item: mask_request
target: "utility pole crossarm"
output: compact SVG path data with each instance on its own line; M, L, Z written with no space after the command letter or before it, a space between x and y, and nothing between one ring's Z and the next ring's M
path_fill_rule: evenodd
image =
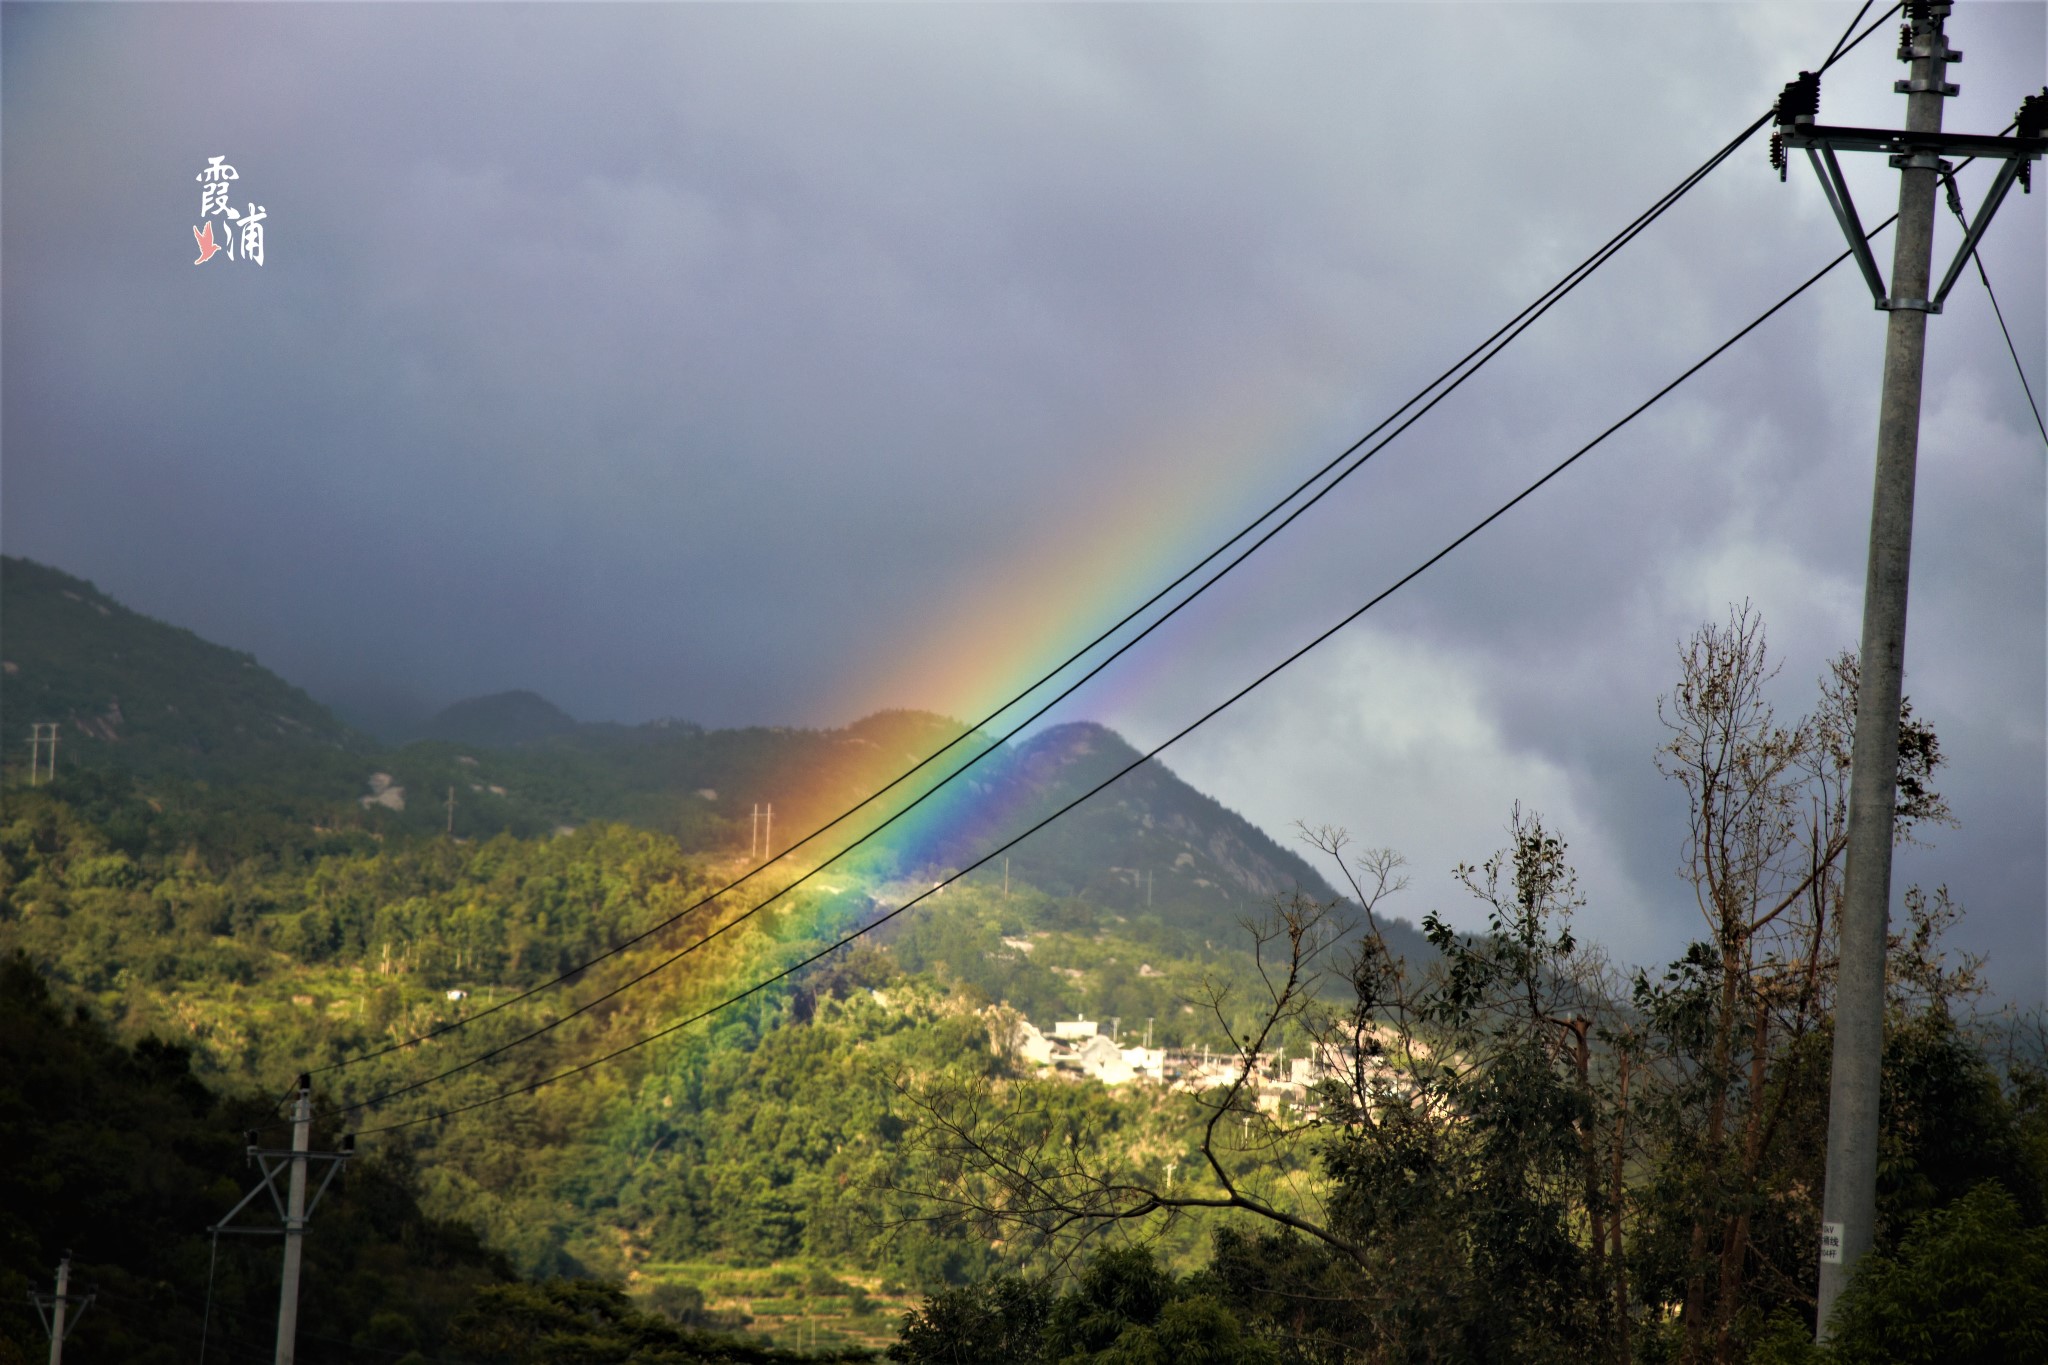
M50 1342L49 1360L52 1365L61 1365L64 1345L96 1295L90 1294L79 1296L70 1293L70 1253L66 1252L61 1259L57 1273L55 1293L49 1295L31 1292L28 1297L35 1307ZM75 1315L69 1312L74 1303L77 1307Z
M1844 232L1857 263L1871 289L1875 307L1881 310L1908 309L1938 313L2009 189L2028 164L2048 151L2048 136L2024 137L1873 129L1794 123L1782 134L1785 144L1805 149L1828 202ZM1895 166L1946 171L1945 154L2002 162L1997 175L1940 285L1927 300L1889 297L1871 251L1845 177L1834 154L1839 150L1886 153Z
M2048 152L2048 135L2044 135L2042 106L2048 95L2028 97L2016 119L2017 136L1949 132L1938 128L1881 129L1818 124L1819 74L1804 71L1781 95L1776 113L1780 131L1773 138L1772 161L1783 172L1786 147L1804 149L1879 310L1938 313L2015 179L2030 193L2029 164ZM1946 156L2000 161L2000 168L1939 287L1920 297L1895 296L1888 290L1871 251L1848 184L1837 159L1836 152L1873 152L1887 155L1893 167L1903 170L1933 170L1947 177L1951 169ZM1959 92L1953 82L1899 81L1899 93L1952 96ZM1920 58L1933 56L1933 49L1917 43L1911 50ZM1944 61L1960 61L1961 53L1941 47Z
M263 1177L218 1223L205 1229L210 1234L281 1235L284 1228L241 1227L232 1225L234 1218L261 1194L269 1193L281 1220L289 1217L284 1195L278 1189L277 1176L288 1175L293 1160L302 1154L311 1162L322 1162L328 1169L304 1211L309 1218L345 1162L355 1156L353 1135L345 1135L340 1151L299 1153L292 1148L264 1148L255 1143L256 1133L250 1131L246 1148L248 1159L261 1170Z
M1831 146L1839 151L1877 152L1895 156L1922 154L1977 157L1981 159L2038 158L2048 147L2048 138L1973 134L1944 131L1930 132L1797 123L1783 129L1784 140L1792 146Z

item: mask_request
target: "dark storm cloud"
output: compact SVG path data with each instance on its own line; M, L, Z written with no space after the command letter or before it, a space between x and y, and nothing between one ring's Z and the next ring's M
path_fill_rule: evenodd
M1037 547L1080 536L1104 487L1153 488L1121 520L1191 559L1228 516L1175 490L1230 487L1247 510L1329 456L1663 191L1825 52L1854 6L1811 7L6 6L5 533L9 548L87 575L134 604L246 649L327 698L405 706L530 685L584 717L839 722L852 681L884 677L953 602ZM1682 944L1692 913L1674 881L1673 798L1648 765L1677 638L1746 597L1766 612L1793 711L1832 652L1854 642L1882 323L1845 271L1375 618L1175 761L1272 829L1304 816L1411 846L1420 908L1448 901L1447 862L1485 854L1516 795L1544 804L1586 860L1595 929L1645 959ZM1146 682L1075 706L1156 739L1443 542L1756 313L1840 246L1814 185L1771 177L1753 145L1503 358L1160 641ZM2044 959L2044 484L2041 454L1980 290L1967 280L1933 331L1908 690L1945 735L1960 829L1904 866L1956 889L2010 991L2040 993ZM1981 5L1958 13L1959 127L1995 129L2043 75L2040 9ZM273 215L267 264L189 266L198 166L225 152ZM2043 365L2040 201L2014 197L1985 250L2028 365ZM1827 80L1830 118L1895 121L1888 31ZM1251 450L1220 436L1247 412L1284 413L1285 434ZM1868 219L1889 211L1889 171L1856 168ZM1107 583L1075 616L1108 619L1139 585ZM962 703L907 677L903 703Z

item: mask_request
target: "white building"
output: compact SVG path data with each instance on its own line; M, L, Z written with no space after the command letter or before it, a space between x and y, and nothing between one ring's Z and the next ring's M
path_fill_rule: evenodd
M1100 1034L1093 1034L1078 1045L1072 1054L1073 1062L1084 1075L1108 1085L1125 1084L1135 1078L1136 1072L1112 1040Z
M1017 1059L1034 1066L1044 1067L1053 1064L1056 1045L1027 1019L1017 1018L1010 1040L1010 1048Z

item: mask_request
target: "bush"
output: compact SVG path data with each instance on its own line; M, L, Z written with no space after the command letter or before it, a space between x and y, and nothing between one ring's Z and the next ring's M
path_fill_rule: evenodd
M977 1362L1001 1360L1016 1365L1031 1365L1044 1359L1042 1345L1052 1298L1044 1286L1014 1276L1000 1275L977 1284L942 1291L927 1298L922 1308L906 1313L899 1340L888 1349L888 1359L908 1365L973 1365Z
M1111 1248L1093 1256L1068 1293L1055 1300L1046 1286L1009 1275L930 1296L922 1309L906 1314L900 1339L888 1350L888 1359L910 1365L967 1365L999 1360L1006 1365L1271 1365L1279 1358L1267 1344L1250 1336L1227 1306L1179 1281L1143 1248Z
M2017 1202L1996 1182L1984 1182L1949 1207L1926 1216L1904 1237L1897 1254L1868 1256L1837 1306L1831 1351L1822 1356L1848 1365L2003 1365L2007 1362L2048 1360L2048 1227L2026 1228Z

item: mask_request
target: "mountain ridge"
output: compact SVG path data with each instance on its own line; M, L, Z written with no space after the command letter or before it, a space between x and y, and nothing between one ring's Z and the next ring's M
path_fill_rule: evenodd
M86 581L35 561L0 555L0 704L15 731L29 723L54 723L59 733L59 764L124 767L149 774L173 769L211 780L244 777L298 759L362 753L372 746L310 695L266 669L252 655L207 641L194 632L134 611ZM22 735L10 734L3 750L8 767L18 766Z
M818 846L830 850L982 747L990 751L957 780L975 794L936 827L912 819L878 833L844 865L874 878L944 876L976 860L1139 758L1123 737L1094 721L1067 722L999 747L946 716L887 709L835 729L759 726L717 731L673 719L635 726L584 723L530 690L468 699L442 710L431 736L388 748L350 729L323 706L246 655L127 609L82 579L11 556L4 561L6 713L64 725L61 771L80 766L271 786L301 821L379 834L537 837L596 821L616 821L667 835L692 854L729 859L759 853L754 812L772 807L778 846L825 826L949 743L955 751ZM1014 879L1130 917L1150 916L1218 937L1295 890L1325 902L1340 896L1300 854L1150 759L972 875ZM26 745L9 744L0 759L18 777Z
M517 689L459 700L428 719L417 738L491 747L510 747L572 732L580 725L568 712L531 690Z

